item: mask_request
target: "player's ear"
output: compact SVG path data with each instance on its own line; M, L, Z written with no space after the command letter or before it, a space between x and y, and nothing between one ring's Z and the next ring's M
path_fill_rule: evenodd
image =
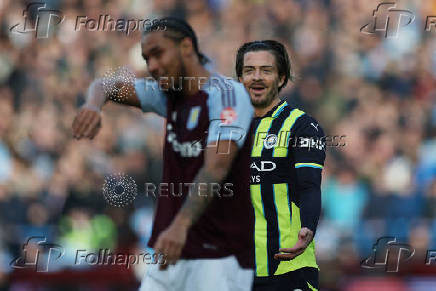
M279 79L280 79L279 82L278 87L280 87L284 84L285 80L285 76L280 76Z
M240 77L238 77L239 82L242 83L243 83L243 79L241 75Z
M188 56L193 54L194 49L193 48L192 40L190 38L186 37L180 42L180 44L181 54L184 56Z

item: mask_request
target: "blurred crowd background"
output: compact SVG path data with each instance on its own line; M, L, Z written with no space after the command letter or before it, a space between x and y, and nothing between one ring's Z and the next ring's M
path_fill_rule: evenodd
M212 61L212 65L222 74L234 77L235 50L244 42L259 39L275 39L285 43L291 56L296 81L282 91L283 97L315 117L329 136L343 136L340 143L332 143L328 150L323 177L323 212L316 238L321 290L436 290L435 268L425 265L426 250L436 249L436 31L424 31L427 16L436 15L436 2L429 0L397 1L397 9L409 9L416 17L414 22L401 29L398 38L385 38L383 33L372 35L361 33L359 28L373 20L372 13L381 1L355 0L241 0L117 0L92 0L46 1L47 7L61 11L66 19L51 30L47 38L36 38L34 33L16 33L9 31L12 25L24 22L23 10L30 1L0 0L0 286L6 290L36 290L42 288L81 290L126 290L137 287L146 266L106 273L111 276L83 278L96 267L74 265L74 250L85 249L90 251L107 248L115 252L144 252L151 227L154 199L143 194L145 182L160 183L164 119L110 103L104 108L102 129L94 141L75 141L71 135L71 124L78 109L83 103L88 86L94 78L101 77L109 70L126 65L139 77L145 76L146 66L140 55L140 32L92 31L74 29L77 15L92 18L107 14L116 19L154 19L160 16L176 16L187 19L197 32L200 48ZM10 262L22 254L22 246L30 236L41 236L64 247L69 263L56 263L43 280L11 267ZM373 246L379 237L394 236L399 243L406 243L416 250L414 257L400 266L398 273L364 269L359 263L373 254ZM124 172L137 182L139 194L133 205L123 208L110 207L103 198L102 187L106 176Z

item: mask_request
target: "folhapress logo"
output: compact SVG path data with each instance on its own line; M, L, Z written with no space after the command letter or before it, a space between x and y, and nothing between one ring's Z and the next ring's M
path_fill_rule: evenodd
M47 243L45 237L38 237L34 236L36 237L31 237L23 244L22 249L22 255L14 259L10 264L11 268L20 269L29 268L33 269L37 272L47 272L49 267L49 263L57 260L64 255L64 249L59 245L51 243Z
M64 16L62 12L58 10L46 8L46 3L42 2L32 2L25 7L27 8L23 10L24 23L18 23L14 25L10 28L10 31L16 33L28 33L35 32L35 38L48 38L50 29L50 27L60 24L64 20ZM20 24L22 24L22 28L20 28Z
M376 243L373 246L373 254L369 257L361 262L361 267L368 269L383 269L387 272L398 272L400 263L410 260L413 256L416 250L410 246L411 245L396 242L396 238L392 237L383 237L378 239Z
M373 18L371 22L363 26L360 30L363 33L373 35L379 32L384 32L384 36L387 38L397 38L399 34L400 29L410 24L414 21L415 17L411 11L407 10L396 9L396 2L385 2L379 4L375 10L373 10Z

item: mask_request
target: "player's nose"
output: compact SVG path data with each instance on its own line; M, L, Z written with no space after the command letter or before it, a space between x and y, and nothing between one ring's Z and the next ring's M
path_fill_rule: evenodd
M148 64L147 64L148 66L147 67L149 72L154 78L158 77L158 75L159 67L157 62L153 60L149 60Z
M255 70L254 74L253 75L253 79L256 80L260 80L262 79L262 75L260 71L261 70Z

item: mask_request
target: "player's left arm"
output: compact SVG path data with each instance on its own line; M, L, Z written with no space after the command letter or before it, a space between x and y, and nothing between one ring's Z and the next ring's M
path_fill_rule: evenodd
M182 207L169 227L160 234L155 246L156 252L165 254L168 264L175 264L179 258L185 243L189 228L194 224L204 211L213 198L213 193L210 192L212 183L219 183L225 178L238 151L238 147L235 141L229 140L220 141L220 145L230 148L228 154L217 153L215 147L208 147L205 151L205 164L200 170L196 177L192 191L187 197ZM167 269L164 264L160 269Z
M321 173L324 166L325 156L325 139L324 132L316 120L306 115L301 118L296 126L291 149L296 162L291 166L295 167L296 179L296 191L299 195L300 201L300 210L301 228L298 234L298 239L293 248L284 248L279 250L283 254L276 254L275 258L281 260L290 260L303 253L312 240L315 234L321 210Z
M254 111L247 93L243 88L232 92L237 94L238 100L230 105L221 103L227 98L221 98L222 92L211 91L209 99L209 113L210 125L208 131L207 145L204 155L204 164L197 175L193 182L195 186L192 193L187 198L171 224L159 237L155 246L156 251L162 253L166 254L168 263L174 265L180 256L185 243L188 230L198 219L203 213L213 198L212 187L209 187L214 183L220 183L225 179L232 165L234 159L243 145L247 136ZM227 96L231 96L229 91Z

